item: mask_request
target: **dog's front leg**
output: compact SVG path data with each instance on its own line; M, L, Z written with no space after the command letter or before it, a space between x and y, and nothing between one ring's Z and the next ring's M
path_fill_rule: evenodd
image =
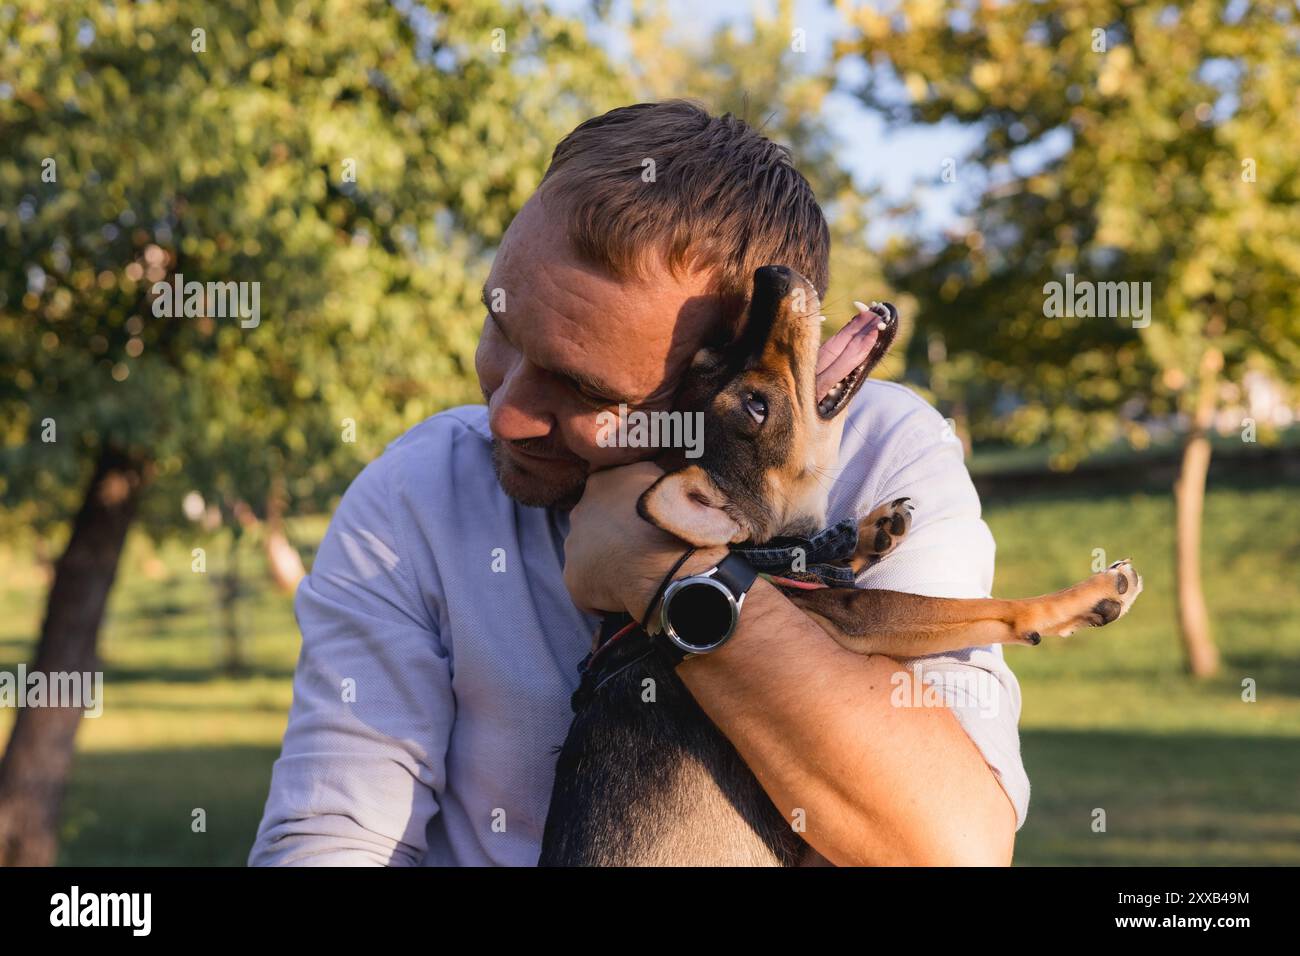
M1039 644L1044 634L1067 636L1082 627L1100 627L1123 616L1142 589L1142 580L1126 559L1074 586L1045 596L1016 600L937 598L892 591L856 588L831 588L785 592L788 598L827 631L841 646L857 653L915 657L995 643Z

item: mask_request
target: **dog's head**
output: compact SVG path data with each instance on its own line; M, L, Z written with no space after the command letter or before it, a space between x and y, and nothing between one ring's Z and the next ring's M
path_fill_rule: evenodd
M679 391L678 409L703 412L703 452L697 460L684 459L643 494L637 508L643 518L696 546L766 541L780 534L809 534L824 525L829 490L835 474L845 410L862 383L892 343L898 328L897 311L889 305L875 307L886 324L867 357L834 386L820 404L817 400L816 369L820 340L820 301L814 286L795 271L783 266L766 266L755 271L753 293L746 321L733 342L721 348L704 348L696 355Z

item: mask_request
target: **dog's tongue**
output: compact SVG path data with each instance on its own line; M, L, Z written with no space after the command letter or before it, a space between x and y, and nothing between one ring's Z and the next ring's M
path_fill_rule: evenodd
M866 360L879 339L881 316L871 311L862 311L821 346L818 355L816 370L816 382L817 402L821 401L833 386Z

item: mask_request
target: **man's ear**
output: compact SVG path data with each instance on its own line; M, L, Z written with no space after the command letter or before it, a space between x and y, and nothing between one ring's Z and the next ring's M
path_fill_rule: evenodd
M728 500L706 472L697 464L665 475L645 491L638 502L637 509L643 519L697 547L707 547L743 542L748 537L746 532L724 509Z

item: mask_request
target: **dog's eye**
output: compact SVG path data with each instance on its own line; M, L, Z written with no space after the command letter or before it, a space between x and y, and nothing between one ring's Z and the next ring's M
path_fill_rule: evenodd
M750 392L746 395L743 402L744 408L757 424L761 424L765 421L768 411L767 405L764 399L755 393Z

